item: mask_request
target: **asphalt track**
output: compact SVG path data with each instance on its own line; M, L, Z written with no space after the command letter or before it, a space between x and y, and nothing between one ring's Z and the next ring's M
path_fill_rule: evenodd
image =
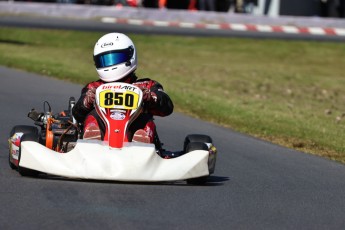
M184 229L345 229L345 167L338 163L278 146L205 122L176 113L166 118L157 118L158 131L167 149L177 150L182 148L184 136L190 133L203 133L212 136L219 151L216 172L209 180L206 186L187 186L184 182L147 184L65 180L54 178L28 178L22 177L8 166L8 153L7 140L11 127L17 124L32 124L25 114L32 108L42 109L43 100L48 100L56 112L66 108L69 96L78 96L81 86L45 77L0 67L1 84L0 99L1 112L0 151L0 229Z
M26 114L32 108L41 109L44 100L49 101L54 111L58 112L66 107L69 96L78 96L81 86L0 66L1 85L0 98L1 113L0 146L0 229L218 229L342 229L345 225L344 213L345 207L345 167L338 163L278 146L205 122L177 113L165 118L157 118L158 131L167 149L181 150L184 136L190 133L204 133L212 136L219 151L216 172L209 180L206 186L188 186L182 181L174 183L158 183L148 184L66 180L55 178L30 178L22 177L8 166L8 151L7 140L11 127L17 124L32 124Z

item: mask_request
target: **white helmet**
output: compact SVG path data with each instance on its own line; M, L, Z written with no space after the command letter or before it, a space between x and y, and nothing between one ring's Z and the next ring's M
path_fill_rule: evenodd
M131 39L127 36L123 34L119 33L110 33L103 36L99 39L95 45L93 54L95 66L101 80L108 82L117 81L123 78L132 72L136 70L137 66L137 61L136 50L134 44Z

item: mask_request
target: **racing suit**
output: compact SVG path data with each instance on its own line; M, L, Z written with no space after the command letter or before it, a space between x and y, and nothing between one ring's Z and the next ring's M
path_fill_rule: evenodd
M137 79L136 75L133 73L120 82L132 84L140 88L143 92L144 109L137 119L131 123L128 129L128 134L127 138L131 141L136 131L140 130L144 130L149 139L147 142L158 144L158 136L156 131L156 127L153 121L153 116L169 116L173 111L173 104L169 96L165 93L161 84L148 78L141 79ZM96 88L101 85L107 83L101 80L97 80L89 83L82 89L80 98L72 109L72 114L79 124L83 124L83 139L101 139L103 140L105 132L105 124L97 113L94 107L95 95Z

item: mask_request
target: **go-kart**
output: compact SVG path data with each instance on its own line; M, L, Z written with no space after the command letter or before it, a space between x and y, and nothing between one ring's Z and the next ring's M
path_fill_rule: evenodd
M165 150L154 144L129 141L127 137L127 127L136 119L143 109L143 94L140 88L130 84L122 83L108 83L97 88L95 96L95 109L104 122L106 129L103 140L87 140L82 138L80 126L73 117L71 112L75 102L74 98L70 98L68 110L53 115L49 102L44 102L44 112L40 113L33 109L28 116L34 120L36 126L17 125L11 131L9 141L9 164L12 169L16 169L23 176L29 176L33 177L42 174L78 179L107 180L130 182L157 182L185 180L190 184L203 184L207 182L208 176L214 172L215 168L217 152L210 136L199 134L191 134L186 137L181 151L173 152Z

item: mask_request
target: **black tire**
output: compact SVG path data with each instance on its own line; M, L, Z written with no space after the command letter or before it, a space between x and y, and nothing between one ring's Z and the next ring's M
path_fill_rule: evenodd
M10 137L12 137L15 133L22 132L23 134L27 134L31 133L39 135L38 134L38 128L34 126L22 125L18 125L13 127L10 133Z
M196 150L204 150L208 151L208 146L203 142L190 142L186 147L186 153ZM187 179L187 184L194 185L202 185L206 184L208 176L202 176L202 177Z
M212 138L210 136L201 134L191 134L186 136L184 143L183 151L186 153L187 151L187 146L191 143L198 142L209 143L213 143L212 140Z
M38 135L38 131L37 127L33 126L23 125L18 125L13 127L10 133L10 138L16 133L31 134L29 133L33 134ZM17 169L16 165L13 164L10 160L10 156L11 152L9 151L9 155L8 159L10 168L14 170L15 169ZM10 146L9 149L10 150Z
M21 176L33 177L37 177L39 173L39 171L34 170L26 168L19 166L18 167L18 171ZM32 133L27 133L29 134L24 134L21 139L21 142L26 141L33 141L37 142L39 141L39 137L38 134ZM19 149L19 161L20 163L21 153L21 146Z
M10 168L13 170L17 169L18 168L14 165L16 164L13 164L10 160L10 153L8 159Z

